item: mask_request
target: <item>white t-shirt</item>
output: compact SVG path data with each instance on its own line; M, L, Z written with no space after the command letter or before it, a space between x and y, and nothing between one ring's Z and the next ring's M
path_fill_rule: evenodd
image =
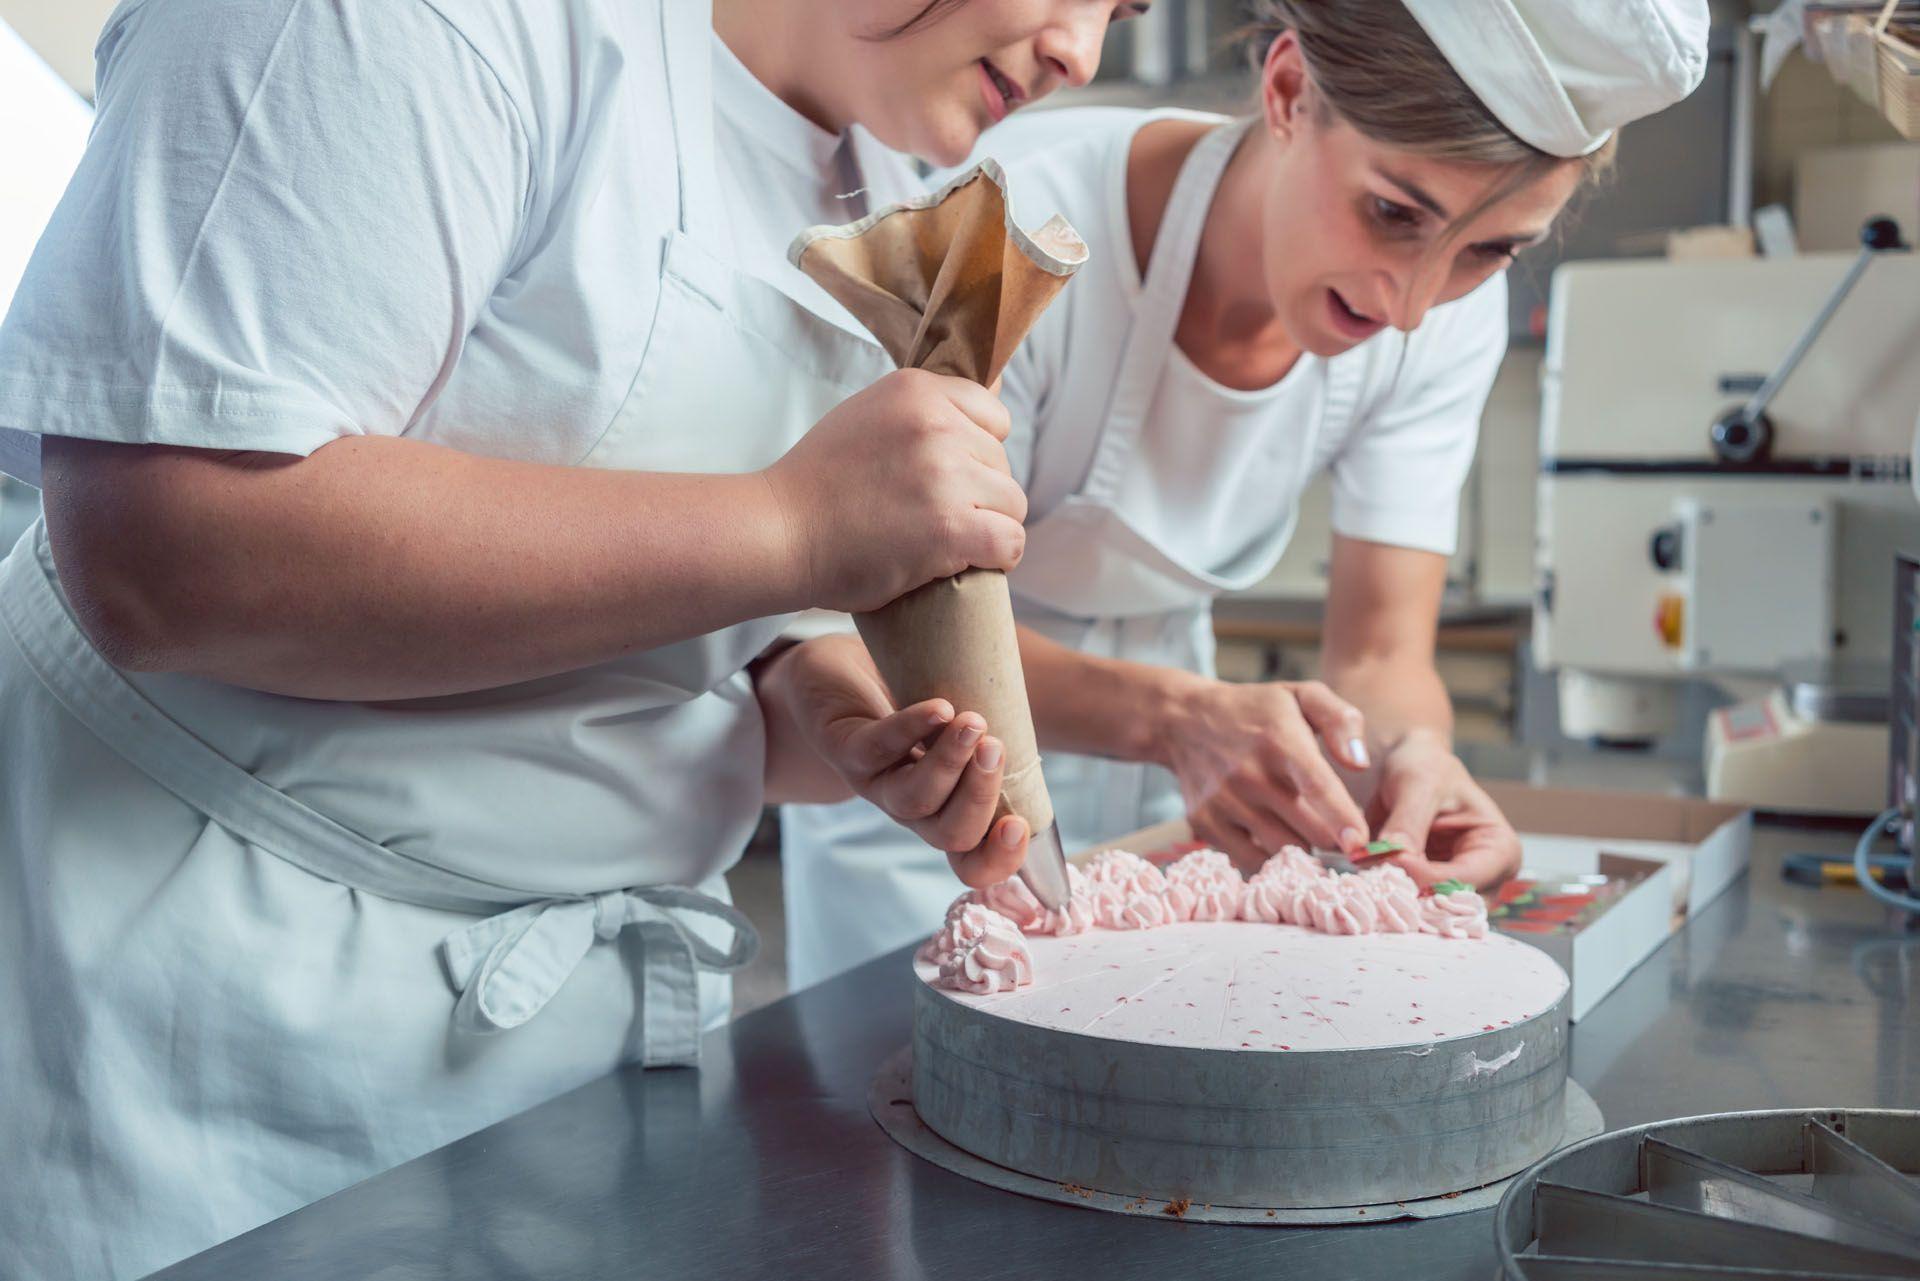
M1460 489L1471 464L1480 415L1507 342L1505 278L1497 276L1470 295L1432 310L1412 336L1390 330L1331 360L1304 354L1275 385L1250 392L1226 388L1197 369L1175 346L1161 353L1162 373L1120 493L1129 522L1190 564L1222 566L1294 518L1302 491L1320 471L1331 471L1334 530L1348 537L1446 553L1455 547ZM1029 488L1031 525L1077 489L1085 473L1085 436L1116 380L1128 329L1143 293L1127 217L1126 166L1132 137L1144 123L1182 113L1090 108L1038 112L1017 118L989 135L981 149L1006 165L1017 217L1026 226L1063 212L1089 243L1093 256L1036 327L1008 367L1003 393L1016 422L1008 448L1016 475ZM1252 468L1247 460L1279 449L1298 454L1301 465L1281 470L1292 479L1276 489L1272 464ZM1333 373L1358 379L1357 400L1329 411L1328 387Z
M0 470L38 483L38 434L302 454L349 433L404 434L484 455L573 464L591 449L626 396L647 341L660 279L659 245L678 221L678 192L657 6L577 0L126 0L111 17L98 45L98 118L92 141L33 258L0 335ZM716 135L739 261L759 275L779 271L797 296L811 288L783 260L788 241L807 224L857 217L832 198L858 169L824 164L842 145L761 87L715 39ZM908 161L860 138L864 183L892 200L917 185ZM820 313L846 321L816 289Z
M693 0L128 0L100 42L98 128L0 333L0 419L8 471L37 478L39 433L302 455L349 433L399 434L497 458L634 467L685 455L718 472L753 451L757 467L787 446L790 423L653 417L647 380L700 375L647 362L660 314L686 317L706 279L773 336L803 332L804 280L783 258L793 234L832 210L845 175L796 167L789 157L828 149L817 130L746 78L717 79L711 95L720 154L685 158L692 176L714 159L713 186L687 205L719 204L729 227L681 229L682 191L669 85L701 85L698 57L716 52ZM378 705L286 698L179 673L126 673L140 694L253 776L390 849L498 882L569 893L656 882L699 884L735 859L759 810L759 713L732 643L697 638L555 677L455 697ZM881 368L878 345L852 338L795 355L810 400L826 395L827 367ZM909 164L867 145L862 180L890 199L916 186ZM740 321L743 352L714 352L716 369L741 369L758 338ZM756 265L784 273L761 294L740 286ZM662 31L671 20L679 72L668 66ZM566 814L565 840L552 840L551 815Z

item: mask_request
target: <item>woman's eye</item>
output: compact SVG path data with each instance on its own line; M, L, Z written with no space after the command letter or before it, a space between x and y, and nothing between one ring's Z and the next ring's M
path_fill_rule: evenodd
M1371 198L1373 215L1382 225L1396 229L1409 229L1418 225L1420 216L1418 211L1408 206L1380 197L1376 196Z
M1124 21L1145 16L1151 10L1151 0L1142 0L1142 2L1123 4L1116 7L1113 14L1113 21Z
M1484 261L1500 266L1508 265L1515 260L1518 250L1514 245L1474 245L1473 253Z

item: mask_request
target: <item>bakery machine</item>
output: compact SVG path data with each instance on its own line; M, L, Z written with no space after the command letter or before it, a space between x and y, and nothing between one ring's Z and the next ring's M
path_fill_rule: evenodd
M1709 794L1778 809L1872 813L1884 805L1894 552L1920 544L1913 457L1920 398L1920 262L1888 219L1865 225L1858 253L1739 259L1583 262L1562 266L1553 277L1542 391L1533 658L1556 676L1561 729L1569 736L1607 743L1646 743L1674 732L1684 683L1707 680L1742 700L1709 716L1706 750Z

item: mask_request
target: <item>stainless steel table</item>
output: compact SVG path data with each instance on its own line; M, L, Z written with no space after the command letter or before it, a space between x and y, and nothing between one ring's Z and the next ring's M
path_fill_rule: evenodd
M709 1038L703 1070L619 1073L342 1192L158 1274L166 1278L656 1278L999 1278L1079 1275L1108 1279L1225 1276L1424 1279L1493 1276L1491 1227L1486 1213L1382 1227L1290 1230L1129 1219L994 1191L927 1165L897 1148L868 1117L863 1098L876 1065L909 1038L910 974L903 952L755 1012ZM1853 888L1799 889L1778 880L1783 853L1845 846L1842 834L1763 825L1752 872L1638 969L1574 1031L1572 1075L1595 1096L1612 1126L1719 1110L1803 1105L1920 1106L1920 938Z

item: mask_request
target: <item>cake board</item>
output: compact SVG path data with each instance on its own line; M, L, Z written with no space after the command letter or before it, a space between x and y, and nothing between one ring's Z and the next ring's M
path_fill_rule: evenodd
M1130 1216L1204 1223L1279 1226L1344 1226L1437 1218L1494 1208L1515 1176L1445 1195L1408 1201L1316 1208L1219 1205L1125 1196L1033 1176L1003 1167L955 1147L927 1126L912 1105L912 1046L904 1046L882 1064L868 1091L869 1112L885 1133L908 1152L950 1172L991 1187L1029 1197ZM1601 1112L1587 1092L1569 1078L1563 1096L1563 1147L1589 1139L1605 1129Z

